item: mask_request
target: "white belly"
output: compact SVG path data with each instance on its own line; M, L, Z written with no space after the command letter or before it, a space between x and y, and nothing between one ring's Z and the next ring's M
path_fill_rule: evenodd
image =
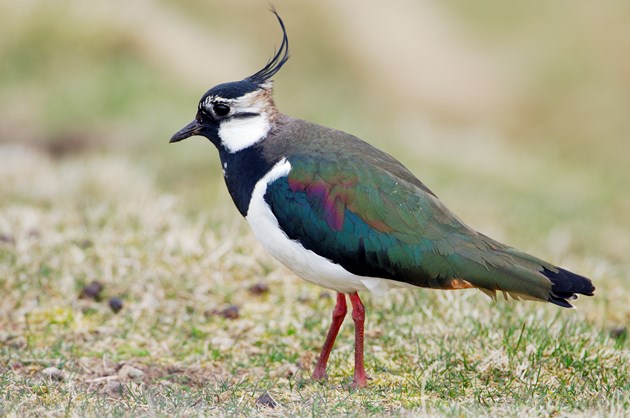
M314 252L303 247L298 241L292 240L279 228L278 222L264 198L267 186L277 179L288 175L291 169L291 164L284 158L276 164L256 185L252 194L246 219L249 223L256 237L270 254L303 279L320 286L344 293L349 293L364 290L368 290L378 295L382 295L392 287L414 287L405 283L384 279L360 276L351 273L338 264L318 255Z

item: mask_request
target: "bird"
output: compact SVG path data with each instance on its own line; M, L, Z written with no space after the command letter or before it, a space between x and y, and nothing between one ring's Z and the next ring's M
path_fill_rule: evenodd
M379 296L394 288L429 288L446 290L476 288L495 299L498 291L513 298L548 302L566 308L574 307L569 301L577 298L578 294L593 296L595 289L590 279L499 242L469 227L446 207L431 190L398 160L351 134L285 115L274 104L272 79L289 59L289 42L285 24L276 10L272 9L282 31L281 44L263 68L242 80L218 84L207 91L199 101L195 119L173 135L169 142L176 143L192 136L204 136L215 146L218 152L227 189L237 209L249 224L256 238L269 253L301 278L337 293L331 324L312 375L313 380L322 381L327 378L327 363L337 335L348 310L346 296L350 301L355 329L354 373L351 387L366 387L368 379L364 364L364 334L365 308L357 292L367 291Z

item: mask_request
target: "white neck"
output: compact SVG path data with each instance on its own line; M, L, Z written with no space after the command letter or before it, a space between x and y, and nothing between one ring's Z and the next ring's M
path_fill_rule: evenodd
M220 126L218 132L222 145L227 149L229 153L234 153L252 146L266 137L271 127L269 119L266 114L262 113L256 116L241 118L234 118L223 122Z

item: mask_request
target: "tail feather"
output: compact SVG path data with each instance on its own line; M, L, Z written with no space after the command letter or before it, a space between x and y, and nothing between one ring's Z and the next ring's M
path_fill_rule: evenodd
M568 301L577 299L578 294L590 296L594 294L595 288L590 279L556 266L541 259L483 236L482 246L478 240L476 247L481 250L473 254L473 257L462 257L458 259L462 278L473 286L494 298L496 292L500 291L511 296L516 299L525 299L546 301L562 307L569 308L574 306ZM474 266L484 266L479 268Z
M551 292L548 301L562 307L570 308L574 306L567 301L577 299L577 294L582 294L588 296L593 296L595 289L590 279L561 268L556 268L557 272L543 267L541 273L551 281L552 285Z

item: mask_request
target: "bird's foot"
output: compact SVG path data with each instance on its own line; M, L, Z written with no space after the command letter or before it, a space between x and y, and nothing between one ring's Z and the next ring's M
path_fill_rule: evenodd
M367 387L367 380L365 379L361 379L363 380L352 380L354 381L350 384L350 388L353 389L358 389Z
M367 381L371 379L371 378L364 373L363 374L355 375L351 384L350 383L350 388L352 389L356 389L363 388L367 387Z
M369 380L369 378L365 379L361 379L357 380L355 377L351 382L348 383L347 381L341 385L342 388L346 390L353 391L365 388L368 386L367 380Z
M326 380L327 380L327 372L326 374L325 370L319 370L316 368L312 375L312 379L315 381L322 382Z

